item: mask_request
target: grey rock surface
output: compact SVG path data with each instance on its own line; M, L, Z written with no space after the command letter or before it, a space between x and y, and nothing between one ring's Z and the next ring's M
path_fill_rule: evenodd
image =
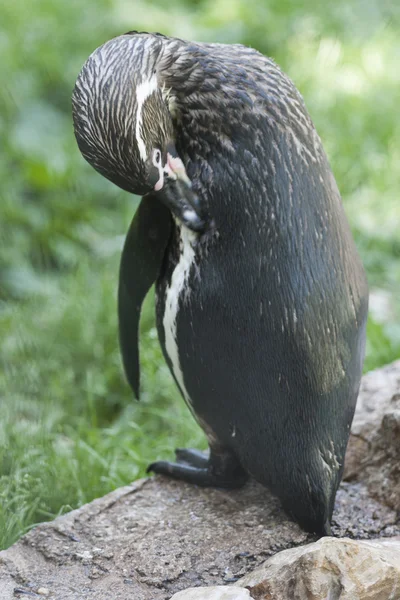
M371 372L364 376L358 401L346 457L344 479L348 481L361 481L369 488L369 492L375 497L395 510L400 512L400 360L381 369Z
M191 587L224 585L233 583L252 571L278 552L315 541L311 535L305 533L284 514L278 501L264 488L252 482L240 490L228 491L199 488L159 477L139 481L115 491L49 523L39 525L9 549L0 553L0 600L10 600L14 598L47 598L63 600L115 600L169 600L173 594ZM400 536L400 524L396 511L378 493L375 498L359 474L341 485L337 497L333 526L334 536L363 539ZM374 401L370 413L376 424L368 433L373 440L385 419L386 407L380 412ZM400 362L396 366L387 367L379 386L380 391L388 382L398 381ZM368 405L368 393L376 394L369 383L362 391L361 406ZM385 435L390 440L397 426L390 416ZM395 384L378 397L382 403L393 397ZM385 449L382 445L381 465L384 471ZM370 374L364 378L371 383Z

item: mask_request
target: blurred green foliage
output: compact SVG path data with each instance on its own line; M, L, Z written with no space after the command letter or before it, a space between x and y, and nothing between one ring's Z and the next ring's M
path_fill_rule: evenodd
M70 110L70 95L80 67L93 49L111 37L132 29L157 31L197 40L246 43L273 57L293 79L303 95L329 155L362 258L367 269L372 293L366 364L368 370L400 356L400 184L400 123L399 114L400 4L395 0L339 0L333 3L310 0L177 0L166 3L161 0L96 0L57 2L50 0L4 0L0 9L0 179L0 367L0 547L9 545L35 522L50 518L144 474L145 465L158 457L169 457L176 446L191 445L204 446L204 438L176 393L160 353L153 324L151 297L146 304L142 326L143 399L134 403L122 374L117 341L115 298L120 247L138 200L107 183L82 160L74 141Z

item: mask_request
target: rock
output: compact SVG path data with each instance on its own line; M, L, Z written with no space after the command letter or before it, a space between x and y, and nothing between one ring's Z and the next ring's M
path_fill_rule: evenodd
M231 587L217 586L205 587L192 588L179 592L172 597L171 600L251 600L250 592L245 589L240 589Z
M175 593L190 587L223 585L232 583L262 564L266 558L282 550L310 542L315 538L304 532L285 515L276 499L264 488L252 482L239 490L227 491L200 488L160 477L141 480L56 519L52 522L39 525L8 550L0 553L0 599L12 600L15 588L27 590L36 595L41 587L49 591L48 598L63 600L108 600L121 597L125 600L167 600ZM351 535L359 538L391 534L400 536L400 528L395 513L372 498L361 483L347 484L340 489L333 528L337 535Z
M368 373L363 379L346 457L344 479L348 481L363 481L367 486L371 494L396 511L400 511L400 360L384 368Z
M253 600L281 600L285 599L296 600L366 600L398 600L400 596L400 539L383 541L356 541L348 539L324 538L315 543L280 552L265 562L263 566L257 569L239 581L236 585L247 586Z
M104 599L167 600L173 593L189 587L226 584L238 579L277 551L312 540L311 536L306 534L283 513L277 500L264 488L253 483L240 490L232 491L199 488L161 477L139 480L52 522L39 525L8 550L0 554L0 590L9 585L10 593L4 597L11 600L13 587L26 588L36 593L39 587L50 590L49 598L64 600ZM379 505L375 504L372 510L378 510Z
M400 539L380 541L356 541L348 539L324 538L317 542L296 548L283 551L270 558L262 565L230 587L211 587L191 588L174 595L171 600L244 600L251 598L255 600L340 600L398 600L400 596Z
M9 549L0 553L0 600L46 596L52 600L169 600L173 594L185 590L185 600L189 600L188 589L209 586L207 600L215 593L219 599L234 592L240 600L250 597L243 587L218 587L233 583L263 564L272 555L282 573L284 559L295 565L291 555L282 551L315 541L314 537L305 533L284 514L278 501L264 488L252 482L239 490L203 489L160 477L138 481L48 523L39 525ZM397 399L393 399L399 380L400 362L365 376L352 439L353 450L358 439L362 441L365 457L361 458L349 449L348 478L338 491L332 527L335 536L365 539L383 536L400 536L400 524L393 508L397 506L396 456L398 461L399 420ZM342 550L343 562L327 552L326 564L333 570L325 574L327 581L346 567L355 577L355 569L367 573L364 563L354 568L346 562L351 553ZM372 545L346 540L352 549L355 560L372 549ZM382 547L372 559L383 571L384 554ZM310 558L301 558L309 546L290 550L306 564ZM321 550L306 554L316 561L324 555ZM254 589L266 581L252 579ZM305 574L299 566L296 577L300 580ZM202 590L197 589L192 597L197 600ZM326 540L322 540L317 547L326 548ZM292 577L293 589L301 585ZM337 596L327 596L323 599L334 600ZM376 596L365 596L369 600Z

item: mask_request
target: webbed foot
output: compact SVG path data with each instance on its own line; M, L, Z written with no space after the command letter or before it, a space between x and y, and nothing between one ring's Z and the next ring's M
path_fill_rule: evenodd
M165 475L204 487L218 487L231 489L241 487L246 483L248 476L233 453L228 450L223 450L214 451L210 448L210 454L194 449L177 449L175 453L177 462L162 461L158 461L148 466L147 473L152 472Z
M185 463L193 467L206 468L208 465L210 457L209 451L202 451L192 448L177 448L175 452L177 463Z

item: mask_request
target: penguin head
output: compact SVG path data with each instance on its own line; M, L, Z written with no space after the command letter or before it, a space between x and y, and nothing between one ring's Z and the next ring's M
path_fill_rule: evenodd
M161 45L149 45L143 37L139 46L137 36L124 35L113 39L94 51L83 66L76 82L72 98L75 137L82 155L98 172L121 188L134 194L143 195L153 193L166 204L173 214L192 230L199 231L205 229L206 219L197 196L193 191L183 163L176 150L174 126L168 104L158 79L157 66Z

